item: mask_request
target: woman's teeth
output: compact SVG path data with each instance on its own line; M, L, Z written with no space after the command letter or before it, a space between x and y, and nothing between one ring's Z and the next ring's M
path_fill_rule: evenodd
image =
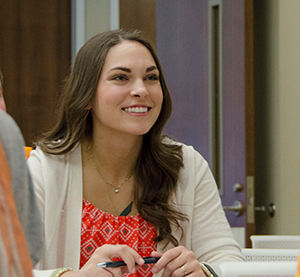
M126 113L127 112L140 113L144 113L148 111L148 108L146 107L134 107L132 108L125 108Z

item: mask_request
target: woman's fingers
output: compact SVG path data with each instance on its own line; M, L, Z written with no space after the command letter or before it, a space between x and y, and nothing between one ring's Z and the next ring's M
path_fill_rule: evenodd
M130 247L126 245L105 245L101 247L96 250L100 252L100 257L104 259L105 257L102 255L108 255L106 256L110 259L107 261L111 261L114 257L119 257L126 263L126 267L124 268L123 266L122 271L124 272L135 273L137 268L136 263L139 267L141 265L145 262L144 261L140 255L133 249ZM106 252L101 252L104 251ZM127 266L127 271L126 269Z
M89 260L82 268L79 272L79 276L89 277L100 276L115 277L121 277L123 273L135 273L138 268L145 262L141 257L135 250L130 247L126 245L103 245L95 250L95 251ZM111 262L115 257L119 257L125 262L126 266L118 267L111 267L101 268L96 265L104 262Z
M170 276L169 273L172 272L178 268L178 265L180 265L180 261L178 261L178 258L183 250L178 247L176 247L164 253L159 260L154 266L152 269L153 273L157 273L163 270L163 275L161 276ZM157 255L156 253L154 252L153 254ZM177 263L176 260L176 258L177 259Z
M152 269L153 273L157 273L163 270L161 277L178 277L187 276L191 277L195 276L200 277L205 277L205 276L198 261L195 256L194 252L187 250L184 246L179 246L167 251L163 255L157 252L153 252L152 255L162 255L159 261L155 265Z
M152 257L162 257L163 254L159 252L155 251L154 250L151 254Z

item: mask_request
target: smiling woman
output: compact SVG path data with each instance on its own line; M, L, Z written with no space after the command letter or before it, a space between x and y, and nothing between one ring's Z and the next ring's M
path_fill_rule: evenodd
M62 95L56 126L37 143L28 160L43 216L48 252L38 266L40 270L53 268L53 276L119 276L126 272L141 276L150 276L157 274L164 276L205 276L200 262L212 263L214 268L223 261L244 261L239 246L234 240L222 208L216 184L207 163L200 154L191 147L175 141L162 135L162 131L171 114L172 106L171 99L158 58L146 35L139 31L116 30L99 34L88 41L79 51ZM127 266L119 268L99 268L97 264L115 259L123 259ZM160 258L155 265L145 264L140 258L149 256ZM40 271L35 271L38 277Z
M142 136L136 137L136 135L144 135L149 131L156 121L160 113L163 99L162 89L159 80L159 72L156 66L155 62L148 49L144 47L141 43L133 41L125 41L112 47L108 52L105 63L102 70L96 92L95 98L92 103L91 108L93 115L93 135L109 141L117 135L120 139L123 134L127 135L132 134L135 143L141 145L143 138ZM107 127L110 131L105 138L100 135L106 132Z

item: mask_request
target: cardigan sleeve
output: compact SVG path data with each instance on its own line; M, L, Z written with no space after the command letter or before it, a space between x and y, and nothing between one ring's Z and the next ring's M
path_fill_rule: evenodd
M50 155L45 153L39 148L32 150L29 158L27 161L31 171L38 203L41 213L43 224L43 232L46 244L46 253L35 268L41 270L54 270L57 268L70 267L76 270L79 268L80 246L81 211L82 199L82 181L81 158L81 148L78 147L73 151L65 155ZM35 276L45 276L43 272L34 271Z
M27 161L31 174L34 184L34 188L37 201L41 213L43 225L44 227L44 222L45 218L44 217L45 213L44 208L44 204L45 194L43 186L44 182L43 183L42 172L42 168L41 164L40 157L37 150L32 150L30 154L30 156Z
M199 255L203 260L207 260L208 262L238 260L243 260L241 252L237 242L234 239L228 222L222 207L216 183L207 163L195 150L195 184L194 201L193 220L192 245L196 245L195 253Z
M36 277L50 277L51 275L55 269L51 270L35 270L34 268L33 272L33 276Z
M244 261L244 256L242 255L240 247L233 237L230 226L223 210L217 186L208 164L202 156L190 146L183 145L184 168L180 174L179 190L180 200L180 206L184 207L183 212L187 214L189 220L186 225L184 239L184 244L194 252L199 262L205 262L210 264L218 271L218 264L229 261Z

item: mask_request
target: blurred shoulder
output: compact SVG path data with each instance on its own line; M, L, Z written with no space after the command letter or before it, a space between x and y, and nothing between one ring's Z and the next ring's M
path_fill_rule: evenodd
M8 114L1 110L0 111L0 141L2 145L7 159L9 164L10 168L15 167L21 163L25 163L24 140L21 131L18 126L14 119Z
M1 110L0 111L0 127L1 125L0 132L0 138L2 141L2 138L6 137L10 137L20 139L23 141L20 129L15 121L10 115L5 112Z

